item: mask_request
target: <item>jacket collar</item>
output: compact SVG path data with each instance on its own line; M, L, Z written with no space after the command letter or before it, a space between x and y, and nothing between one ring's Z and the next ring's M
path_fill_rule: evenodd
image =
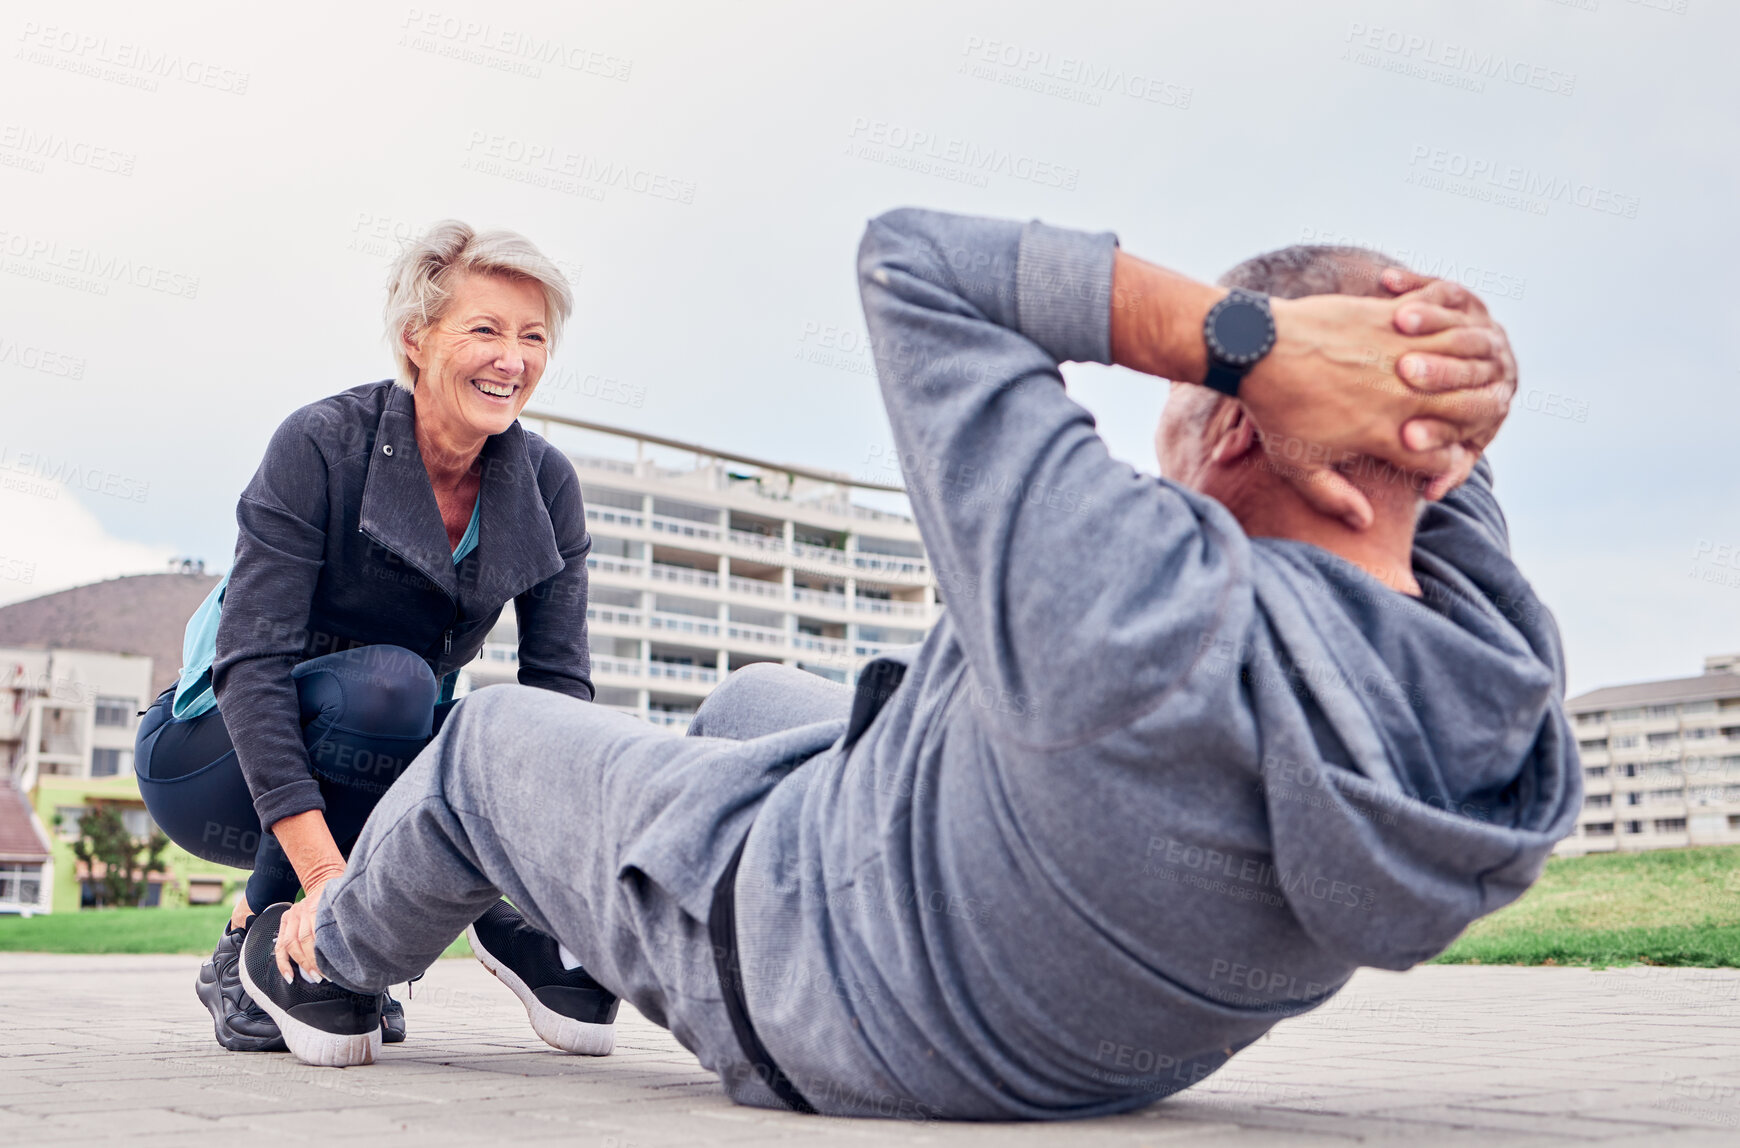
M443 589L457 603L460 596L460 580L436 499L415 436L415 407L412 393L389 383L368 463L360 515L360 529ZM517 420L506 431L488 438L481 453L480 528L476 562L476 591L490 603L500 604L560 571L564 565L529 455L525 432Z

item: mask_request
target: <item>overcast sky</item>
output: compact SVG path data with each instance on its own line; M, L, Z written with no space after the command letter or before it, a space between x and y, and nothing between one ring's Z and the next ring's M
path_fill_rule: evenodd
M1573 689L1698 672L1703 654L1740 649L1740 515L1736 515L1740 313L1736 276L1740 7L1720 0L1214 0L1125 3L566 3L153 5L46 1L6 5L0 51L0 602L195 555L226 569L234 544L233 506L273 428L294 407L392 371L378 325L384 268L399 236L446 216L522 230L576 277L578 311L533 406L789 461L870 475L890 438L863 355L852 259L866 218L903 203L1116 230L1129 251L1206 279L1253 252L1310 239L1366 243L1479 288L1510 332L1522 366L1522 393L1492 453L1518 556L1565 630ZM1117 454L1147 470L1163 384L1119 369L1072 368L1069 380Z

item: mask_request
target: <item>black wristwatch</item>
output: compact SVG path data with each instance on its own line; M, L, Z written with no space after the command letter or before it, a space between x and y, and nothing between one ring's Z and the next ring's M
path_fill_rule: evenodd
M1203 384L1231 397L1236 397L1243 378L1273 347L1276 341L1276 331L1268 295L1234 287L1229 294L1215 304L1205 316L1203 331L1210 365Z

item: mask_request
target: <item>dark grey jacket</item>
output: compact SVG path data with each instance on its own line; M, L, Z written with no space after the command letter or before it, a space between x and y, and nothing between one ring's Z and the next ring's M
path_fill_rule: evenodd
M478 462L482 470L478 548L457 566L415 437L412 393L384 381L356 387L298 409L281 424L237 506L238 540L217 638L212 685L263 826L305 810L325 808L303 741L293 666L307 658L367 645L392 644L420 654L439 678L474 659L507 600L514 600L519 628L519 682L591 700L586 616L588 536L577 475L562 453L518 424L488 439Z

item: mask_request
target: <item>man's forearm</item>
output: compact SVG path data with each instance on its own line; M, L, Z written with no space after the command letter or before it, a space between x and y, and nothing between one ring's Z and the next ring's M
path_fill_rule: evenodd
M1114 258L1110 335L1112 362L1143 373L1181 382L1200 382L1207 374L1208 362L1202 330L1207 311L1228 292L1139 259L1119 249Z

